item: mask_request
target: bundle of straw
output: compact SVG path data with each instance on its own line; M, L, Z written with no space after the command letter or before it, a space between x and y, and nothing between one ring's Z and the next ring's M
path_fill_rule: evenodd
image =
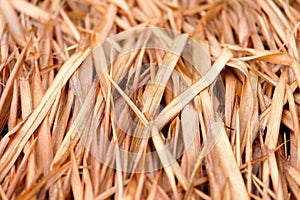
M300 101L300 0L266 0L160 0L64 0L0 0L0 7L0 166L0 199L183 199L300 199L300 129L299 125Z

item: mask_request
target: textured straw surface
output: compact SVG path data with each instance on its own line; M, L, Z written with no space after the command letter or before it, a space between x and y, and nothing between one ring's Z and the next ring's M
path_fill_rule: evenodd
M300 4L298 0L63 0L0 0L0 199L153 199L300 199Z

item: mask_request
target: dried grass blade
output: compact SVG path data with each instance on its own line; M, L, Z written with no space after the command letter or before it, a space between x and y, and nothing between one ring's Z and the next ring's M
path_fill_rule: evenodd
M187 173L185 173L187 177L190 177L196 165L197 158L200 153L200 148L201 144L200 139L200 134L198 113L193 107L190 103L183 110L181 116L182 131L183 137L184 148L185 150L182 159L187 161L184 164L183 160L181 165L183 169Z
M280 64L290 66L292 65L294 61L290 56L290 55L284 52L275 51L265 50L258 49L244 48L238 46L230 45L224 45L227 47L232 50L245 53L249 53L253 55L251 56L249 56L240 58L241 60L246 61L255 60L259 60L268 62L276 64Z
M284 175L286 176L286 179L288 183L293 194L295 195L296 199L300 199L300 189L299 187L293 178L294 177L292 177L288 174Z
M280 78L279 82L276 87L274 93L272 101L270 119L269 119L265 142L266 146L270 149L274 149L276 148L279 134L279 131L282 114L284 102L285 86L287 80L287 76L286 73L283 73Z
M28 158L32 155L34 148L34 147L36 144L37 139L35 139L30 145L26 151L25 150L25 154L22 160L18 170L8 189L6 195L7 193L8 198L12 198L11 197L17 186L17 185L20 181L21 176L24 171L25 171L28 164Z
M2 186L0 184L0 197L4 200L10 200L8 198L3 190Z
M62 96L61 104L53 126L52 133L52 140L53 150L55 154L59 148L63 140L63 137L66 131L67 131L67 127L74 99L74 95L72 91L73 90L69 90L67 94L66 93L67 96L65 100Z
M7 98L7 97L10 93L19 70L22 65L29 47L30 47L31 43L31 41L30 39L22 51L11 73L10 74L9 78L6 84L6 86L3 92L2 93L0 100L0 113L3 113L3 110L2 110L6 102Z
M152 127L152 136L151 138L153 142L160 159L163 166L166 172L173 189L174 194L175 196L177 192L175 184L174 173L185 190L187 189L188 183L188 182L182 171L180 167L176 161L173 157L171 153L165 146L163 142L159 132L155 125L153 126Z
M85 100L81 106L81 108L76 117L74 121L63 140L53 159L51 166L52 168L58 165L66 159L70 152L67 150L72 143L75 144L77 143L80 138L84 143L88 141L87 135L88 136L90 130L87 126L87 123L89 123L91 117L96 117L92 115L91 115L94 104L93 103L96 93L96 81L94 81L88 94ZM85 130L89 130L86 133ZM91 127L91 129L93 128L95 127Z
M51 129L49 123L48 117L45 118L45 119L38 130L38 137L36 149L37 164L39 169L41 169L44 174L46 174L49 172L51 163L53 159L53 148L51 140L52 135L51 134Z
M273 150L276 148L278 140L279 135L280 123L281 121L284 102L285 89L285 85L287 80L287 75L286 71L284 71L280 78L279 82L276 87L274 93L272 101L270 117L268 124L267 132L266 135L265 144L269 149ZM276 198L283 198L281 182L280 177L278 170L274 152L271 152L270 154L268 166L266 162L264 164L264 177L266 177L268 173L269 170L267 169L269 166L270 170L273 186L276 194Z
M29 81L28 79L22 79L19 81L20 87L21 104L22 114L22 118L25 119L32 111L33 107L32 96Z
M113 85L124 99L126 102L137 116L143 124L144 126L148 125L148 121L146 117L144 115L139 109L126 94L118 85L107 73L104 73L108 79Z
M37 107L32 113L27 120L23 125L20 130L19 129L22 138L18 141L14 141L12 145L7 149L3 156L0 160L0 180L2 180L7 172L14 163L16 159L17 159L23 148L34 131L35 131L47 114L53 103L55 99L57 94L62 88L66 83L74 72L80 65L90 52L90 49L85 50L87 51L75 53L62 67L56 78L49 89L48 89L40 103Z
M96 30L98 32L100 32L99 38L100 40L100 42L102 42L108 37L109 33L114 25L114 21L117 13L117 7L115 5L111 4L110 4L108 8L105 16L103 20L99 26Z
M152 119L155 116L158 109L158 106L163 96L165 89L167 83L183 50L188 38L186 33L175 38L169 51L165 56L159 69L156 75L155 80L153 84L148 84L143 94L144 105L143 109L143 113L147 113ZM142 136L143 132L143 128L140 126L135 130L134 135L136 137L132 143L131 147L131 151L136 151L140 146L141 141L140 137Z
M103 200L108 198L114 194L117 190L117 186L116 185L108 189L107 190L96 197L95 200ZM125 181L123 186L126 186L127 185L129 181L127 180Z
M250 124L253 116L254 108L254 100L253 91L250 82L249 78L246 78L243 84L242 89L241 95L240 110L239 117L240 115L240 131L242 143L241 144L241 152L243 152L247 142L247 139L248 135L246 134L247 130L248 129Z
M144 107L143 112L147 112L151 115L155 114L157 107L156 109L155 105L159 105L159 103L161 100L164 90L169 79L181 54L186 43L188 38L186 34L184 34L179 36L174 40L169 52L166 54L160 67L156 75L154 85L149 85L146 89L143 96L144 102Z
M19 98L18 85L16 79L14 82L12 98L11 103L10 109L10 113L8 121L8 131L11 131L17 124L17 116L18 112ZM1 147L0 149L0 157L1 155ZM1 124L0 126L1 128Z
M215 79L219 74L221 70L225 67L226 64L232 57L233 56L230 50L226 49L223 49L222 52L216 61L207 73L199 80L191 86L178 96L163 109L160 113L155 120L155 124L159 130L170 120L175 116L200 92L210 85Z
M286 35L284 31L286 28L290 28L288 27L284 27L284 24L282 22L280 17L283 17L277 15L272 8L268 3L268 2L270 3L272 1L263 1L265 2L260 2L260 4L262 8L267 14L269 17L269 22L274 28L274 29L280 37L283 40L281 41L286 41ZM284 15L283 18L284 19L285 19ZM280 10L279 13L281 13Z
M3 15L5 19L8 24L9 30L11 33L14 39L17 43L18 44L23 47L26 46L26 40L23 28L22 27L16 14L16 13L13 8L10 1L8 0L4 0L0 1L0 7L2 11Z
M295 149L291 150L291 163L295 166L300 166L300 150L299 152L300 144L298 143L300 135L294 133L300 133L300 131L299 120L296 112L297 112L295 101L290 87L288 86L286 86L286 94L288 99L290 114L291 112L291 118L293 130L293 133L294 137L291 137L291 143L294 143L293 138L295 139L295 143L296 147Z
M75 26L70 19L63 9L61 9L60 12L60 14L70 29L71 33L72 33L74 38L75 38L77 42L80 40L80 35Z
M15 1L11 1L12 6L14 6L16 10L29 16L36 20L41 22L45 24L51 19L51 17L49 13L36 6L35 6L32 4L23 0L13 0Z
M286 172L287 173L293 178L299 187L300 187L300 172L298 168L296 168L289 163L287 162L286 161L283 165L284 169Z
M74 197L75 200L82 200L83 198L83 189L78 169L77 160L76 158L73 150L71 150L71 164L72 162L71 169L71 184Z
M294 60L291 66L292 69L295 77L298 83L298 87L300 88L300 63L298 61Z
M217 181L223 182L228 179L229 183L230 189L230 194L232 199L248 199L248 194L244 182L237 164L228 139L223 123L218 119L217 121L212 123L210 129L211 134L220 134L219 137L220 137L210 154L214 159L211 160L213 167L213 171L217 164L218 165L221 166L221 172L223 174L223 178L222 178ZM219 172L214 170L214 173L221 173Z
M91 176L89 167L91 167L88 164L87 160L88 156L88 153L86 153L83 159L83 171L82 175L84 183L85 183L84 192L84 199L92 199L90 200L94 199L94 193L92 184L90 175Z
M50 180L58 174L62 175L63 173L71 167L71 163L69 162L68 162L62 166L58 168L53 169L48 175L43 177L40 181L35 184L30 188L24 192L19 196L15 199L18 200L27 200L32 199L37 192ZM55 177L58 178L60 177Z

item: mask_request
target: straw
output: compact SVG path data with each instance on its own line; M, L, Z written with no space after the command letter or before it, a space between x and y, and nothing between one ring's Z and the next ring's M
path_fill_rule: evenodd
M195 199L299 199L300 183L300 93L300 4L298 0L289 1L277 0L253 1L249 0L241 1L158 0L56 1L0 0L0 199Z

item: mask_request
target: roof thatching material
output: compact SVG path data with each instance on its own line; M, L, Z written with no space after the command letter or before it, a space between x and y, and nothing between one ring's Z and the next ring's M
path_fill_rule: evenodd
M277 0L252 1L148 0L75 1L1 0L0 5L0 178L0 199L152 199L300 199L300 128L299 123L300 105L300 1L296 0L289 1Z

